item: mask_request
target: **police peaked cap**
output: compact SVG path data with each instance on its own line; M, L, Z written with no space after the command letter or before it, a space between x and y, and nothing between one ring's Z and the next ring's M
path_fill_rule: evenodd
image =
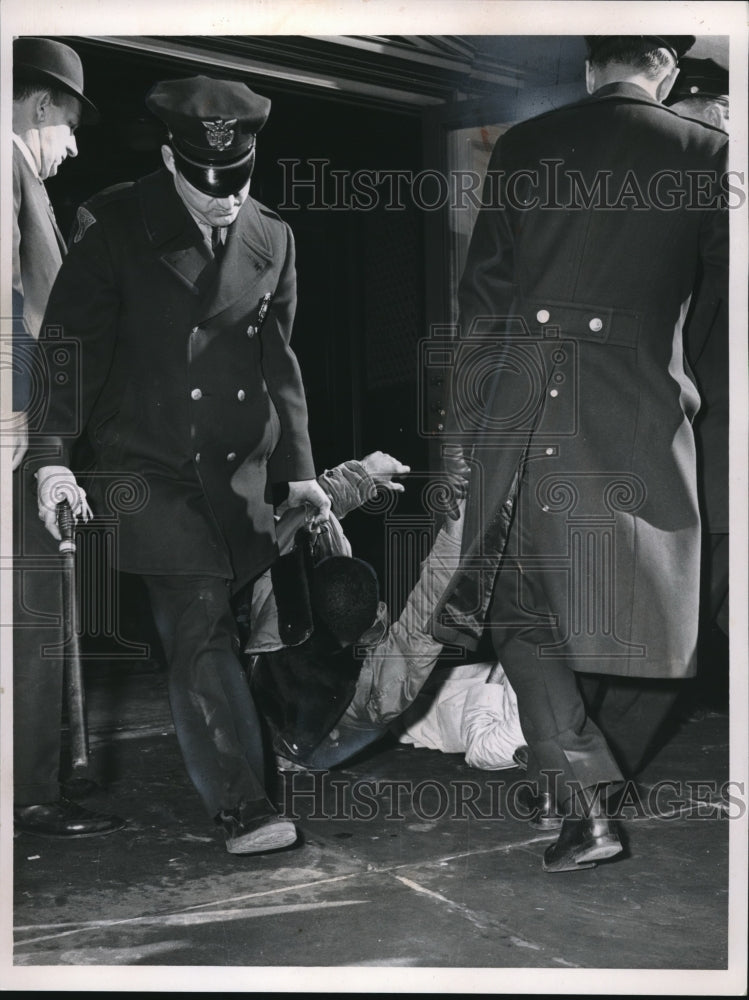
M700 59L686 58L680 62L680 73L665 103L670 104L695 96L712 97L727 97L729 93L729 75L728 70L710 58Z
M604 43L616 38L631 40L640 39L644 41L655 43L656 47L668 49L677 61L693 46L696 40L696 36L690 35L668 36L642 35L610 36L595 35L597 36L584 36L588 47L589 54L592 58L597 50Z
M99 113L94 105L83 93L84 79L82 63L77 53L69 46L56 40L36 37L18 37L13 40L13 72L20 77L27 76L32 80L48 84L76 97L81 103L81 120L87 124L94 123L99 120Z
M271 105L270 99L255 93L244 83L199 76L156 83L147 95L145 104L167 127L177 167L188 181L203 192L218 197L224 197L239 191L251 177L254 164L256 134L267 121Z

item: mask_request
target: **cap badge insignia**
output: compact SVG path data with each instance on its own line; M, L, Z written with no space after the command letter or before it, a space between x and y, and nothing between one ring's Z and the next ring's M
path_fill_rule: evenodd
M233 143L235 132L233 126L237 124L237 119L223 120L220 119L215 121L203 121L202 123L206 130L208 144L211 148L222 151L228 148Z

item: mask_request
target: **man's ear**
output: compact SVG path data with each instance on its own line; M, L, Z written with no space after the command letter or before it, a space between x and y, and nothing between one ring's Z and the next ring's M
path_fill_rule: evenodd
M52 104L51 93L47 90L42 90L35 95L32 113L33 120L36 127L40 127L45 124Z
M680 72L678 67L675 67L668 75L661 80L656 89L656 97L658 101L662 103L668 96Z
M175 163L173 151L169 145L163 144L161 147L161 153L163 162L167 169L172 175L176 175L177 171Z
M595 71L591 64L590 60L586 58L585 65L586 89L588 94L593 94L596 88Z

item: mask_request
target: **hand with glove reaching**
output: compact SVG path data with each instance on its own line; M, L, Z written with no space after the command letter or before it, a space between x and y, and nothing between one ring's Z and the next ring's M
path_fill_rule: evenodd
M86 493L77 483L75 476L67 467L57 466L43 466L36 472L39 517L44 523L45 527L55 539L62 540L57 523L57 505L64 500L68 500L75 523L80 518L87 523L93 516L86 498Z

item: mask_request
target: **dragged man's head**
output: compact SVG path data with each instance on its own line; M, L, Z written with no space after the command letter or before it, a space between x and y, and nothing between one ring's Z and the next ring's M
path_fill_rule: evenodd
M379 608L379 591L377 577L373 568L363 560L346 556L331 556L321 561L312 570L310 584L312 610L316 619L316 627L321 627L342 646L350 646L362 639L376 622Z

